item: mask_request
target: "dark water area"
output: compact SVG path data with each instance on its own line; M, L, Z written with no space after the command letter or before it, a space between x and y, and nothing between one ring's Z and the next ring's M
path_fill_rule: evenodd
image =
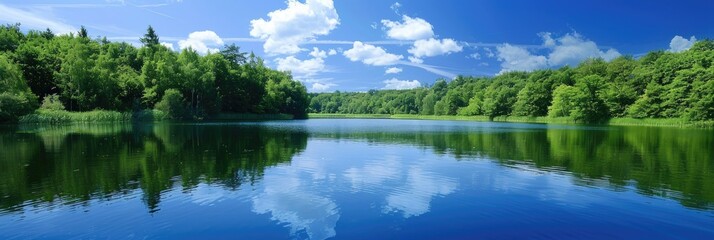
M0 126L0 239L194 239L198 238L243 239L512 239L516 238L559 239L714 239L714 131L698 129L557 125L448 121L402 120L317 119L313 120L231 123L40 126Z

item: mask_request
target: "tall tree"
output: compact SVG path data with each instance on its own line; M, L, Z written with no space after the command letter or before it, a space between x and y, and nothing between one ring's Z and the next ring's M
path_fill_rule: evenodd
M149 25L146 33L140 40L145 46L155 46L160 44L158 35L155 32L151 25Z

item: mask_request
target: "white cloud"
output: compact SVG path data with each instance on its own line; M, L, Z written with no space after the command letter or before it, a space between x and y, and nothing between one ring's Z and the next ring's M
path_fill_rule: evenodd
M387 69L386 68L385 74L396 74L402 72L402 69L397 67L391 67Z
M697 41L696 37L692 36L691 36L689 40L686 39L681 36L677 35L670 41L670 47L668 51L673 52L680 52L685 51L692 47L695 42Z
M436 66L428 65L427 64L411 62L401 61L400 64L410 66L417 67L427 71L450 79L454 79L457 75L453 73L445 71Z
M333 56L331 55L336 55L337 53L338 52L334 49L329 49L328 54L328 55Z
M403 58L404 56L387 53L383 48L368 44L365 44L359 41L355 41L352 48L344 52L343 51L343 55L352 61L360 61L364 63L369 65L380 66L393 65Z
M457 188L458 184L455 180L434 174L417 167L411 167L408 172L405 186L400 187L387 197L387 205L384 209L385 213L396 211L401 211L405 218L421 215L430 211L431 200L436 196L441 196L453 193Z
M0 21L3 22L12 24L20 22L22 26L31 29L36 29L40 30L48 28L58 34L66 34L77 31L76 27L66 24L59 20L46 17L51 14L40 14L6 6L7 5L0 4Z
M417 80L401 80L394 78L390 79L382 82L386 85L381 89L395 89L399 90L406 89L410 89L417 88L421 86L421 83Z
M390 6L390 9L394 10L392 11L398 12L398 10L401 6L402 5L398 2L396 2Z
M305 41L312 40L321 35L326 35L339 25L339 17L335 8L332 0L308 0L304 3L294 0L288 0L286 9L278 10L268 13L270 20L258 19L251 20L251 27L250 36L265 40L263 47L265 52L269 54L295 54L302 50L298 45Z
M175 50L174 44L169 42L161 42L160 44L173 51Z
M258 214L269 214L272 220L277 221L283 226L289 227L291 236L303 230L309 239L327 239L336 235L335 227L340 217L339 209L336 203L331 199L315 193L304 186L310 186L303 182L302 179L295 175L301 172L294 172L288 169L282 168L273 170L282 174L266 175L263 180L263 190L257 194L252 196L252 211Z
M388 37L399 40L416 40L430 38L434 36L433 27L432 25L423 19L419 18L412 18L406 15L403 15L403 22L392 21L384 19L380 21L384 26L386 28Z
M325 92L334 87L338 85L337 84L329 83L322 83L316 82L312 84L311 88L311 92Z
M533 55L524 48L515 46L508 44L504 44L496 48L498 55L498 60L502 62L501 65L502 69L500 73L512 71L531 71L536 69L543 68L548 66L548 62L546 57Z
M209 30L204 31L198 31L190 33L187 39L178 41L179 48L182 49L191 48L195 50L201 54L206 54L209 52L214 52L214 53L219 51L218 47L224 44L223 40L214 32Z
M577 33L567 34L559 38L553 38L551 33L545 32L539 34L543 41L542 46L551 51L546 56L536 55L528 51L525 47L506 44L501 45L497 47L498 59L501 63L502 69L499 74L510 71L530 71L542 68L566 65L576 65L588 58L601 58L607 61L617 58L622 55L616 49L610 48L605 51L601 50L595 42L586 39Z
M326 52L315 47L313 47L313 51L309 53L309 55L315 58L325 58L327 57L327 53Z
M548 47L554 47L556 44L556 42L552 37L550 32L541 32L543 33L539 33L539 34L543 40L543 46Z
M548 63L553 66L566 65L577 65L582 61L589 58L602 58L607 61L609 61L621 55L616 49L610 49L605 52L601 51L595 42L586 39L577 33L569 34L557 39L555 44L552 48L552 52L548 56ZM550 37L550 33L545 33L544 36ZM544 38L545 42L549 44L548 39Z
M480 60L481 58L481 54L477 53L474 53L469 55L466 57L471 58L476 60Z
M407 51L412 54L417 58L426 57L430 57L453 53L462 51L463 47L458 44L457 42L452 39L445 39L439 40L432 38L427 39L422 39L415 41L412 47Z
M486 53L487 57L492 58L496 57L495 56L495 52L494 54L491 48L484 48L484 50Z
M289 56L284 58L276 58L275 61L277 64L277 69L281 71L290 71L294 75L296 79L300 79L312 76L320 72L324 71L325 67L324 61L321 57L316 57L311 59L303 60L298 59L293 56ZM321 52L324 54L324 51Z
M423 60L419 58L413 56L409 56L408 59L410 62L418 64L422 64L423 62Z

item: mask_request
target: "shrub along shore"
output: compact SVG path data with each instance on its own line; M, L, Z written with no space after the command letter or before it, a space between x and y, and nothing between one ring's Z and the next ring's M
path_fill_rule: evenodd
M176 120L171 118L165 113L159 110L146 110L134 112L122 112L102 110L97 110L85 112L73 112L62 110L46 110L40 109L33 113L23 116L18 119L18 123L23 124L58 124L81 123L108 123L131 122L148 122L171 121ZM259 114L245 113L241 114L233 113L223 113L200 119L192 119L184 121L249 121L272 120L285 120L294 119L294 116L289 114Z

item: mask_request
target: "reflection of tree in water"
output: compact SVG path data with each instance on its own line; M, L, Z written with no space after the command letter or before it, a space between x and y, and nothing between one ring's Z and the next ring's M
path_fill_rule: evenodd
M200 183L217 183L230 189L236 189L246 182L252 184L261 179L265 168L290 161L293 155L303 150L307 143L307 134L299 130L284 131L254 126L243 126L179 125L162 124L158 125L128 125L61 127L31 131L0 131L0 184L0 208L12 211L20 210L23 203L62 202L86 201L92 198L109 198L118 194L129 194L132 190L142 189L144 200L151 211L157 210L163 192L173 187L175 183L180 182L185 191L190 191Z
M577 184L596 184L601 179L607 180L611 188L624 188L633 180L639 193L676 199L686 206L697 208L709 208L714 207L714 136L712 130L639 127L614 127L599 130L547 129L535 129L525 130L507 129L503 131L435 132L362 132L354 133L344 132L315 134L316 137L365 140L369 142L417 145L430 149L439 154L449 154L458 159L467 159L477 157L493 158L506 165L527 163L545 171L565 171L577 177Z

